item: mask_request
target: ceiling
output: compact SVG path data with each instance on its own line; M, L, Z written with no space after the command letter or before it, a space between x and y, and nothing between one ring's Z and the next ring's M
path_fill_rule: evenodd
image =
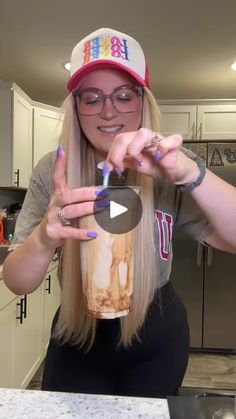
M101 27L110 27L129 34L134 37L141 43L148 61L152 90L158 99L183 99L236 98L236 71L230 70L230 65L236 58L236 0L76 0L0 0L0 79L15 82L34 100L54 105L60 105L67 93L66 87L68 75L62 64L70 59L71 50L78 41L91 32Z

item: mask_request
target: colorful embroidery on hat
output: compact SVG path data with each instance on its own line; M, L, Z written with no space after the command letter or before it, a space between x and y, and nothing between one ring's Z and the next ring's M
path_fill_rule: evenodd
M113 36L114 37L104 36L100 37L97 37L85 42L84 46L83 57L83 65L97 59L105 59L110 56L116 58L120 58L125 60L129 60L128 53L128 44L126 39L123 39Z

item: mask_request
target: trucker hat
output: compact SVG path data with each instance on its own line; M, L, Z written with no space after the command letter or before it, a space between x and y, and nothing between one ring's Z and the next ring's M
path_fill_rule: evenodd
M113 29L105 28L101 28L88 35L77 44L72 51L70 76L67 87L72 92L77 86L82 76L83 76L92 69L110 67L123 69L136 79L139 84L143 86L150 87L148 68L143 51L139 43L133 38L128 35L124 34Z

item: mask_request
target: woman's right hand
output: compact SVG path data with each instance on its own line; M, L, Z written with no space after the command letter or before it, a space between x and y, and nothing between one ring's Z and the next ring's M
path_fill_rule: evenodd
M79 229L74 221L78 218L93 213L94 206L94 202L97 197L98 189L94 187L87 187L70 189L67 185L66 178L66 169L67 159L66 152L59 146L57 154L58 156L56 160L53 175L54 192L52 196L46 213L39 227L41 240L46 246L54 249L57 247L62 245L66 239L85 240L90 240L96 237L97 233L93 231ZM63 210L64 217L72 221L70 226L63 225L58 215L60 210Z

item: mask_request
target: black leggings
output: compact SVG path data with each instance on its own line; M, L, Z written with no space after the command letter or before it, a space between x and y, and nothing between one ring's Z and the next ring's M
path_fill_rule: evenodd
M141 341L135 340L130 348L116 347L117 337L119 333L119 320L99 320L95 342L91 350L86 353L82 350L69 344L60 345L56 340L51 338L47 352L42 385L43 390L132 396L147 397L165 397L176 394L182 382L187 366L189 350L189 330L185 308L169 283L162 288L160 295L156 296L149 310L144 324L139 334ZM58 311L54 317L53 328L58 317Z

